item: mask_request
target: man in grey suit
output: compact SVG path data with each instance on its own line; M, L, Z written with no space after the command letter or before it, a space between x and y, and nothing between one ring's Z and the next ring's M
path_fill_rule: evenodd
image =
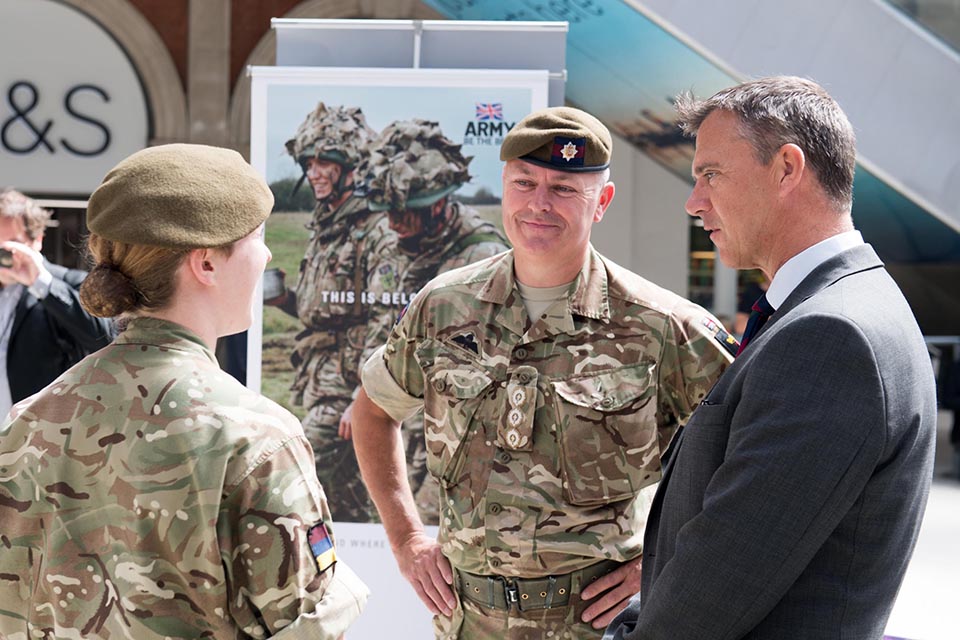
M695 185L686 207L689 214L701 218L724 263L737 268L760 268L772 282L745 334L744 348L673 442L646 528L641 596L608 630L608 637L633 640L873 639L881 637L917 537L932 474L935 421L934 379L924 342L907 303L874 251L854 229L850 215L855 157L853 129L837 103L817 84L798 78L776 77L744 83L699 102L685 96L678 104L682 128L696 138Z

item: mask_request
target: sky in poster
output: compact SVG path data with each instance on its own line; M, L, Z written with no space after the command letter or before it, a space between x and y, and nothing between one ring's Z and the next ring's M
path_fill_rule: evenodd
M531 103L531 90L526 88L412 86L345 86L302 84L276 84L268 87L267 95L269 118L266 135L266 170L268 182L300 176L300 169L286 152L284 145L319 100L329 105L361 106L368 124L378 132L395 120L418 117L438 121L446 137L463 144L464 155L474 157L469 167L473 179L459 191L465 195L472 195L483 185L499 198L502 192L500 176L502 164L499 160L500 135L465 135L470 124L477 128L477 104L502 104L503 122L512 125L529 112Z

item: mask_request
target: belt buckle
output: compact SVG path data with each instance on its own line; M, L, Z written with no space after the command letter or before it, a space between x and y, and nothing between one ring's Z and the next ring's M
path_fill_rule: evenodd
M508 612L515 604L518 611L522 610L520 606L519 591L515 581L509 579L504 577L503 581L505 600Z

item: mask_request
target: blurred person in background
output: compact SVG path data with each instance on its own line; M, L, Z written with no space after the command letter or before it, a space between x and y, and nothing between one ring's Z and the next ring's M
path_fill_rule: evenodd
M41 254L45 230L51 214L25 195L12 189L5 189L0 192L0 419L6 415L13 404L40 390L87 354L108 344L115 334L112 320L108 318L98 318L85 311L79 302L79 286L87 275L84 271L66 268L49 262Z

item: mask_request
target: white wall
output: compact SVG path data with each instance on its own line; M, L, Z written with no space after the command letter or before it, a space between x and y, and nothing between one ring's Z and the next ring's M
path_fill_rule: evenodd
M616 185L615 197L603 220L594 227L592 239L597 250L615 262L676 293L687 296L689 261L689 218L683 207L691 188L689 184L664 168L636 149L625 140L614 135L611 179Z

